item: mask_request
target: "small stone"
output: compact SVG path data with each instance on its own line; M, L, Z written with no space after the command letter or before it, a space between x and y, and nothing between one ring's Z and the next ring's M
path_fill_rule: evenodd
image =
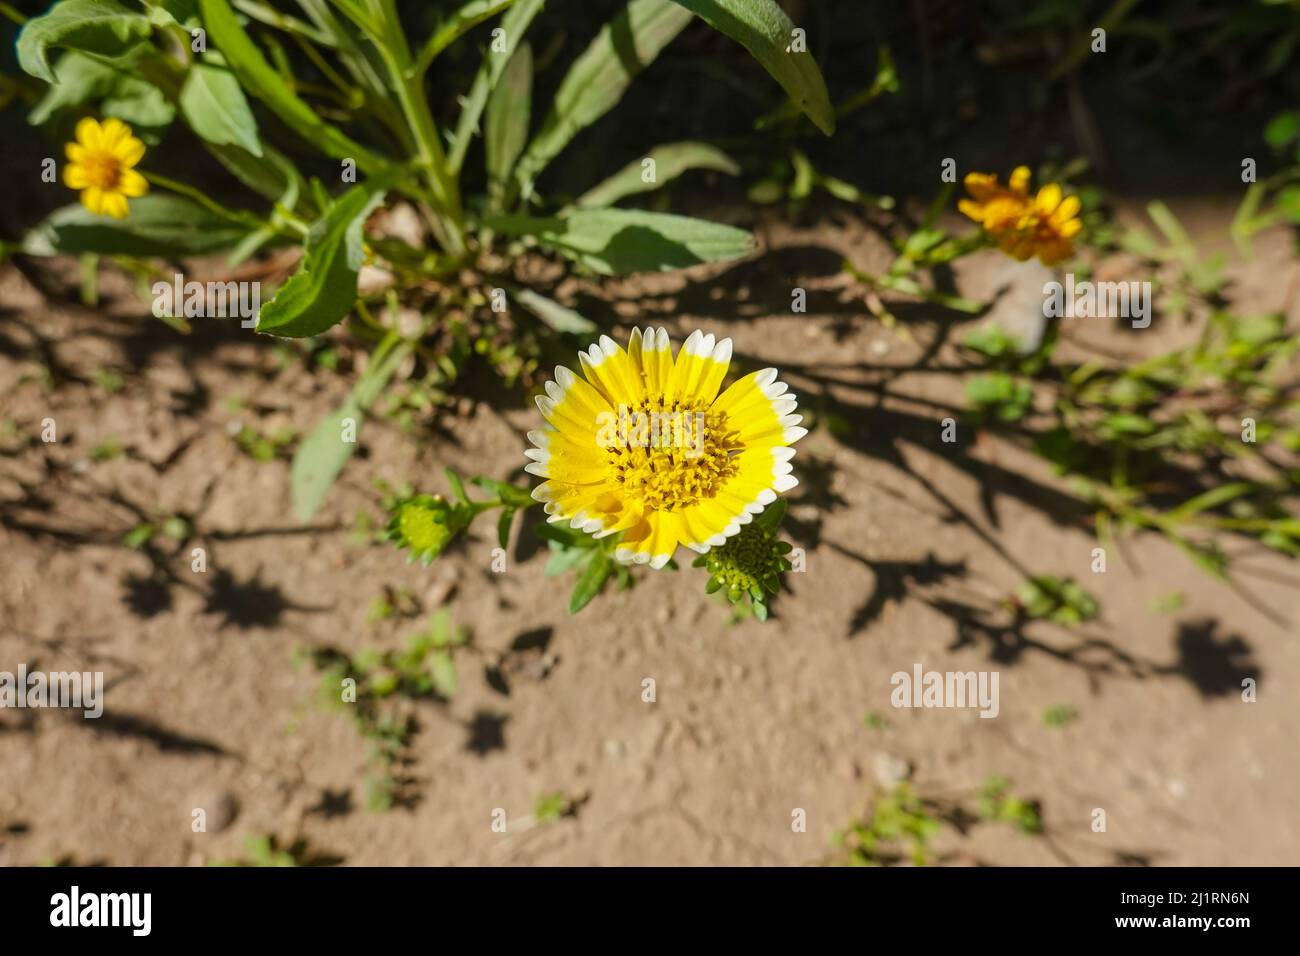
M904 758L888 753L880 752L873 759L873 774L878 783L884 786L893 786L908 779L911 775L912 769L910 762Z
M206 814L206 827L208 833L218 833L227 829L238 815L239 809L238 802L228 791L222 790L208 793L194 804L194 809L203 809Z
M985 324L999 325L1010 336L1019 341L1022 354L1031 353L1039 347L1047 326L1043 308L1045 284L1057 279L1057 273L1034 260L1019 262L1008 260L995 269L990 279L999 295L987 313Z
M444 563L443 562L426 592L425 600L428 607L439 607L444 605L454 593L458 584L458 575L454 566Z
M398 239L415 248L420 248L424 245L425 233L424 225L416 209L410 203L399 203L389 209L387 216L382 225L382 234Z
M363 296L374 295L385 290L393 285L395 279L391 271L372 265L363 265L358 274L358 293Z

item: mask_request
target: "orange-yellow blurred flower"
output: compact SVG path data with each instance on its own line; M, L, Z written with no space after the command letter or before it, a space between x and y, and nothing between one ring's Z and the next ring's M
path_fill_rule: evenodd
M1000 184L995 174L971 173L965 177L965 186L971 198L959 200L958 209L970 218L980 223L1002 251L1021 261L1037 255L1044 265L1052 266L1070 258L1074 252L1072 239L1083 229L1078 216L1081 201L1075 196L1064 197L1060 185L1053 183L1043 186L1034 197L1029 194L1030 170L1022 165L1012 172L1007 187Z
M131 128L117 118L110 118L102 124L93 118L88 117L81 120L76 127L76 141L67 145L66 152L69 161L64 170L63 179L66 186L79 191L82 204L93 214L124 218L128 213L128 199L144 196L148 191L148 181L133 168L143 157L145 150L144 144L132 134Z

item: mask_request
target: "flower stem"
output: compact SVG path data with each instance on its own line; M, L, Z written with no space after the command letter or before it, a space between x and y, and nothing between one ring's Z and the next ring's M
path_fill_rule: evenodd
M392 86L415 143L418 162L428 182L437 217L433 225L444 247L455 258L462 258L466 253L464 218L458 183L449 173L445 155L423 86L422 78L412 67L411 53L401 26L394 0L376 0L378 21L381 32L378 38L377 47L389 73Z

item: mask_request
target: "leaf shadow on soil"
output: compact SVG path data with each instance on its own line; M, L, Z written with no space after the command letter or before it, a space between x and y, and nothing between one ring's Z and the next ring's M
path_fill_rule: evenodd
M1252 648L1238 633L1220 633L1220 621L1207 617L1178 624L1175 636L1176 663L1160 668L1161 673L1178 675L1189 681L1203 697L1222 697L1241 693L1245 679L1254 679L1257 685L1264 672L1254 658Z
M351 789L334 790L323 788L318 803L307 809L307 813L319 815L327 819L339 818L352 814L356 809L353 802Z
M290 611L321 613L327 611L328 607L300 605L288 599L279 585L263 583L261 579L262 570L258 569L252 576L240 581L228 570L223 568L215 572L206 595L202 613L221 616L218 630L230 627L243 631L259 628L271 629L277 627L284 613Z
M482 758L493 752L506 749L505 727L510 718L508 714L479 708L471 719L464 724L467 734L465 749Z
M553 627L547 626L523 631L515 637L506 651L485 662L484 669L484 678L489 687L503 696L510 696L513 683L526 680L537 681L545 680L558 662L558 658L547 652L555 633Z
M150 743L161 752L175 752L192 755L201 754L226 757L234 755L219 744L208 739L174 731L148 718L118 710L106 711L99 719L80 721L90 730L100 735L137 739Z
M782 376L812 386L800 391L801 407L828 423L825 433L848 451L882 462L924 492L940 508L936 516L942 522L962 525L1027 580L1035 574L992 534L1003 527L997 500L1004 495L1028 506L1056 527L1094 533L1095 509L1088 502L1026 472L974 454L981 447L979 426L966 420L964 408L890 391L889 375L867 383L841 378L836 373L792 363L783 363ZM1216 461L1208 459L1194 467L1157 455L1149 481L1159 491L1151 495L1152 507L1166 510L1219 486L1224 479ZM980 521L956 503L937 483L909 466L909 456L921 451L971 478L979 490ZM1287 626L1285 617L1252 594L1238 578L1251 574L1246 567L1228 583L1241 598L1280 625ZM977 439L945 443L940 441L940 420L949 417L960 423L958 436L976 434ZM1038 434L1023 426L1007 426L1019 437L1031 442ZM816 504L825 503L825 491L817 491ZM922 407L921 412L900 408L900 404ZM843 369L870 372L864 366L854 365ZM966 370L960 367L937 370L954 373ZM814 461L814 474L822 466Z

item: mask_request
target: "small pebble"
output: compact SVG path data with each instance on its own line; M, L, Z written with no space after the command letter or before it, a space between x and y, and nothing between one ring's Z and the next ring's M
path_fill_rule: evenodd
M873 773L878 783L884 786L892 786L906 780L910 777L912 770L911 764L905 759L892 754L883 752L877 754L873 759Z

